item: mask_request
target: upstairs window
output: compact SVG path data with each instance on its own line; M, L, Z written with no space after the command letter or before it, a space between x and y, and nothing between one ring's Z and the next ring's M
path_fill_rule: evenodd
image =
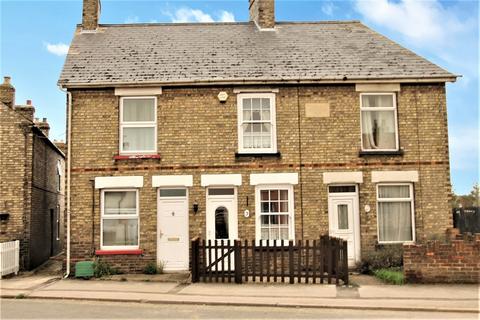
M143 154L156 153L157 135L156 110L156 97L123 97L120 101L120 154Z
M56 188L57 192L59 192L61 191L62 183L62 171L63 173L61 162L60 160L57 160L56 171Z
M276 137L275 114L275 95L270 93L257 93L253 94L238 94L238 127L239 153L276 153Z
M383 94L365 93L360 95L361 101L361 129L362 133L361 138L363 151L398 151L398 145L397 120L396 111L396 103L395 94Z

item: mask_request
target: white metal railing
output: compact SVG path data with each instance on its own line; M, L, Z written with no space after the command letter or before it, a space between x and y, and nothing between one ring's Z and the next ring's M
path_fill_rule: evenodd
M14 241L0 243L0 278L5 275L13 273L17 274L19 270L19 263L20 243L19 239Z

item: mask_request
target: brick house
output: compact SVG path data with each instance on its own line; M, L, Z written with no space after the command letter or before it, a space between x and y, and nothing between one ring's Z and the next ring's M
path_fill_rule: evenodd
M449 168L445 83L456 81L455 76L356 21L295 23L274 21L274 0L250 0L250 23L134 24L112 25L98 24L100 9L99 0L84 0L82 24L77 27L59 82L68 95L68 152L71 156L67 210L71 235L68 244L68 265L97 256L128 272L140 272L148 262L163 262L166 270L186 270L189 264L189 239L198 236L205 239L273 239L284 240L315 239L324 233L348 239L349 259L352 266L376 246L407 242L441 233L452 224L449 203L451 191Z
M48 137L50 128L46 118L40 120L34 118L35 108L28 99L26 105L15 105L15 89L10 83L10 77L5 77L4 82L0 86L0 222L0 242L20 240L20 258L21 268L29 270L38 266L63 250L64 239L63 235L64 225L64 183L65 157L63 153Z

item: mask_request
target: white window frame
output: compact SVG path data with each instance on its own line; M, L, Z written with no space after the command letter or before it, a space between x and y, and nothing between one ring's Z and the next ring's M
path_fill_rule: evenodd
M362 151L367 152L398 151L399 149L398 121L397 118L397 104L396 93L386 92L371 92L369 93L360 93L360 127L361 149ZM394 115L395 129L395 149L364 149L363 138L363 122L362 115L364 111L393 111ZM393 103L393 107L363 107L363 101L362 97L367 95L388 95L392 96Z
M257 185L255 188L255 227L256 243L261 243L266 246L267 240L261 239L261 216L266 215L288 215L288 240L283 240L284 245L288 245L288 241L295 241L295 221L294 198L294 190L293 185L289 184L280 184L276 185L270 184L266 184L262 185ZM283 190L288 189L288 213L261 213L261 190ZM268 245L274 246L274 240L270 240ZM277 244L281 244L282 240L277 240Z
M61 190L61 186L62 182L61 178L62 174L61 161L59 160L57 160L56 171L56 176L57 192L60 192Z
M61 228L60 219L60 206L61 205L57 204L56 209L56 240L59 241L60 239L60 226Z
M416 241L415 238L416 231L415 222L415 215L414 196L414 192L413 183L378 183L376 186L376 202L377 224L377 235L378 243L381 244L406 243L413 243ZM379 202L406 202L410 200L411 206L412 236L412 240L398 241L381 241L379 234ZM409 194L410 194L408 198L379 198L379 186L409 186Z
M139 202L139 190L130 188L128 189L125 188L121 189L102 189L101 194L101 218L100 225L100 244L101 250L126 250L139 249L140 243L140 225ZM137 245L123 246L103 246L103 221L110 219L132 219L134 218L138 220L137 226L138 228L137 235L138 233ZM136 194L136 214L134 215L121 214L113 215L104 215L105 199L105 193L112 192L128 192L134 191Z
M237 96L237 115L238 123L237 127L238 137L238 151L241 155L241 153L276 153L277 151L276 119L276 97L275 93L238 93ZM244 122L243 119L243 99L250 99L252 98L266 98L270 99L270 121L262 121L256 120L256 122L261 123L271 123L271 148L243 148L243 130L242 126Z
M157 96L125 96L120 98L119 135L119 152L121 155L144 154L157 154ZM154 128L154 150L123 150L123 128ZM123 106L124 100L133 100L136 99L154 99L154 121L145 121L139 122L140 121L131 122L133 121L125 122L123 119Z

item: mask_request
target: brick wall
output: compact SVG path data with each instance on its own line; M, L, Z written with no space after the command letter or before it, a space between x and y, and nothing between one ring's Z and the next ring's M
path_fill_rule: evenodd
M71 148L72 152L71 242L72 248L72 262L92 257L94 250L100 248L100 215L99 190L93 190L95 201L92 209L92 179L99 176L134 175L144 176L144 186L140 191L140 248L144 250L144 256L131 258L139 265L156 259L156 189L151 186L152 175L192 174L195 184L189 189L190 237L200 236L205 238L206 189L200 186L200 174L237 173L242 174L242 185L238 187L238 237L253 239L255 235L255 188L249 184L249 174L271 172L299 172L300 184L294 187L295 203L295 227L296 239L313 239L328 231L328 215L327 186L323 184L322 173L334 171L363 171L364 183L359 185L362 253L373 250L377 240L377 228L375 184L371 182L370 174L372 170L417 170L421 180L414 185L416 238L442 233L452 225L449 203L450 189L446 118L445 88L443 84L402 85L398 98L399 137L404 154L396 156L374 156L360 157L360 125L359 94L354 85L290 86L280 87L276 97L277 142L281 158L234 158L237 147L237 108L236 95L230 86L199 88L163 88L163 93L157 97L158 149L161 159L138 160L113 160L118 153L119 137L119 98L114 95L113 89L72 90L73 103ZM305 103L330 102L330 118L306 118ZM220 103L216 97L221 90L229 94L228 102ZM195 199L201 208L196 216L190 211ZM249 209L252 214L248 219L243 216L244 209ZM372 209L368 214L363 209L367 203ZM110 257L115 264L122 259Z
M404 273L408 282L432 283L480 283L480 234L477 234L473 237L463 237L458 234L458 230L456 229L446 241L434 240L419 244L404 245Z

